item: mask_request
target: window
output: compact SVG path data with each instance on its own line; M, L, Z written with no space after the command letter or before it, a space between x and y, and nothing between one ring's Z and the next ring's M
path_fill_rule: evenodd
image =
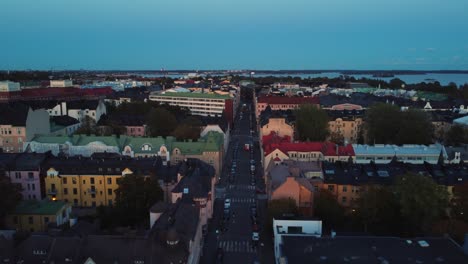
M67 184L67 178L65 177L63 179L62 178L63 184Z
M77 184L77 180L74 176L72 179L72 183L75 184Z
M73 188L73 194L76 195L77 195L77 188Z
M63 194L66 195L68 194L68 188L64 188L63 190Z
M113 205L113 200L111 199L108 200L108 205L111 206Z
M342 189L343 192L347 192L347 186L343 186Z
M342 203L346 203L347 199L347 197L343 196L342 199Z
M334 185L328 185L328 190L332 192L334 191Z
M15 178L17 179L21 179L21 173L19 172L15 172Z
M78 206L78 199L74 199L74 206Z
M27 187L27 189L30 190L30 184L28 182Z
M93 199L97 197L96 196L93 192L91 195L91 199L92 197Z
M34 173L32 172L28 172L28 178L30 179L34 179Z
M94 177L91 177L90 180L90 184L95 184L95 182Z
M107 184L112 184L112 178L107 178Z
M112 195L113 192L112 189L109 188L107 192L109 194L107 195Z
M33 224L34 222L34 220L32 216L29 216L28 218L28 222L29 224Z
M83 184L86 184L86 180L83 180Z
M45 224L49 223L49 217L44 217L44 222Z
M34 192L35 188L35 184L33 184L35 183L31 184L31 187Z
M92 203L92 207L96 207L96 202L94 200Z

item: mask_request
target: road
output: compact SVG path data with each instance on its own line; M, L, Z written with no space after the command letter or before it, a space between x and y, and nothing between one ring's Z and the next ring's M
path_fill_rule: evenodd
M252 152L244 150L244 145L252 143L258 137L254 115L254 111L248 111L242 114L239 108L235 123L220 179L217 188L225 190L223 195L217 195L214 206L214 214L208 228L208 233L205 239L203 253L200 263L210 264L215 263L235 264L242 263L270 263L270 261L260 261L266 258L263 255L265 242L261 236L259 242L252 241L253 223L251 215L251 206L256 205L258 226L261 230L267 204L265 195L258 192L265 190L260 159L259 145L254 143ZM224 198L232 199L229 211L229 218L225 220L224 203ZM256 171L255 175L251 176L251 161L252 157L255 162ZM219 251L223 252L222 262L217 257ZM232 173L232 163L236 164L235 173ZM246 104L253 110L253 106L248 102L240 102ZM251 181L255 177L255 186ZM238 149L236 155L236 144Z

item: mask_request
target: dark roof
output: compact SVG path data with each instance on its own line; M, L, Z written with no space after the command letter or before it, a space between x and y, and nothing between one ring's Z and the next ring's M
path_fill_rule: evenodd
M51 121L57 125L64 126L68 126L78 124L79 122L78 120L72 117L65 115L61 116L52 116L50 117Z
M47 157L48 157L48 153L21 153L10 163L10 167L9 169L13 171L36 171L41 169L45 162Z
M142 126L146 124L146 120L145 116L139 115L134 115L116 114L112 114L110 115L103 115L100 119L97 125L101 126L106 125L114 124L124 126Z
M181 173L183 177L173 189L172 192L175 193L183 193L183 196L189 197L193 199L198 198L206 198L211 191L211 183L214 176L215 172L213 167L197 159L187 159L187 161L181 162L186 164L187 168L185 175Z
M319 98L317 97L300 97L292 96L294 97L284 96L260 96L258 99L258 103L277 104L319 104Z
M67 102L67 109L95 109L97 108L99 104L99 100L81 100L77 101L71 101Z
M358 264L384 263L468 263L468 258L463 252L460 247L451 240L447 238L417 238L408 240L399 238L389 237L357 237L353 236L347 237L323 238L319 238L308 236L283 236L283 243L281 247L282 255L287 258L287 264L332 263L360 263ZM429 247L424 247L419 244L419 241L425 241Z
M17 104L19 103L15 104L0 104L0 125L24 126L26 125L26 121L28 116L29 108L29 106L22 104Z

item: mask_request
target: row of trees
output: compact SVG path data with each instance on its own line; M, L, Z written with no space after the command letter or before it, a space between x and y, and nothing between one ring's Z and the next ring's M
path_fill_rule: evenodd
M176 106L162 105L152 102L147 103L139 102L134 103L124 103L116 107L108 104L108 115L101 118L108 118L108 116L116 115L141 116L145 118L145 122L147 126L147 136L155 137L160 136L164 137L173 136L180 140L185 140L190 139L195 140L199 138L202 122L198 117L192 116L188 110ZM127 130L114 119L106 119L105 126L98 129L94 120L88 117L86 117L81 126L74 134L84 134L91 135L91 134L107 136L112 135L120 135L125 133Z

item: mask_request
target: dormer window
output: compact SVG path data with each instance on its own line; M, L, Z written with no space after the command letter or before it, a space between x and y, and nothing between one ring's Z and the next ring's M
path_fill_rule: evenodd
M147 144L145 144L144 146L143 144L142 150L145 151L151 151L151 146Z

